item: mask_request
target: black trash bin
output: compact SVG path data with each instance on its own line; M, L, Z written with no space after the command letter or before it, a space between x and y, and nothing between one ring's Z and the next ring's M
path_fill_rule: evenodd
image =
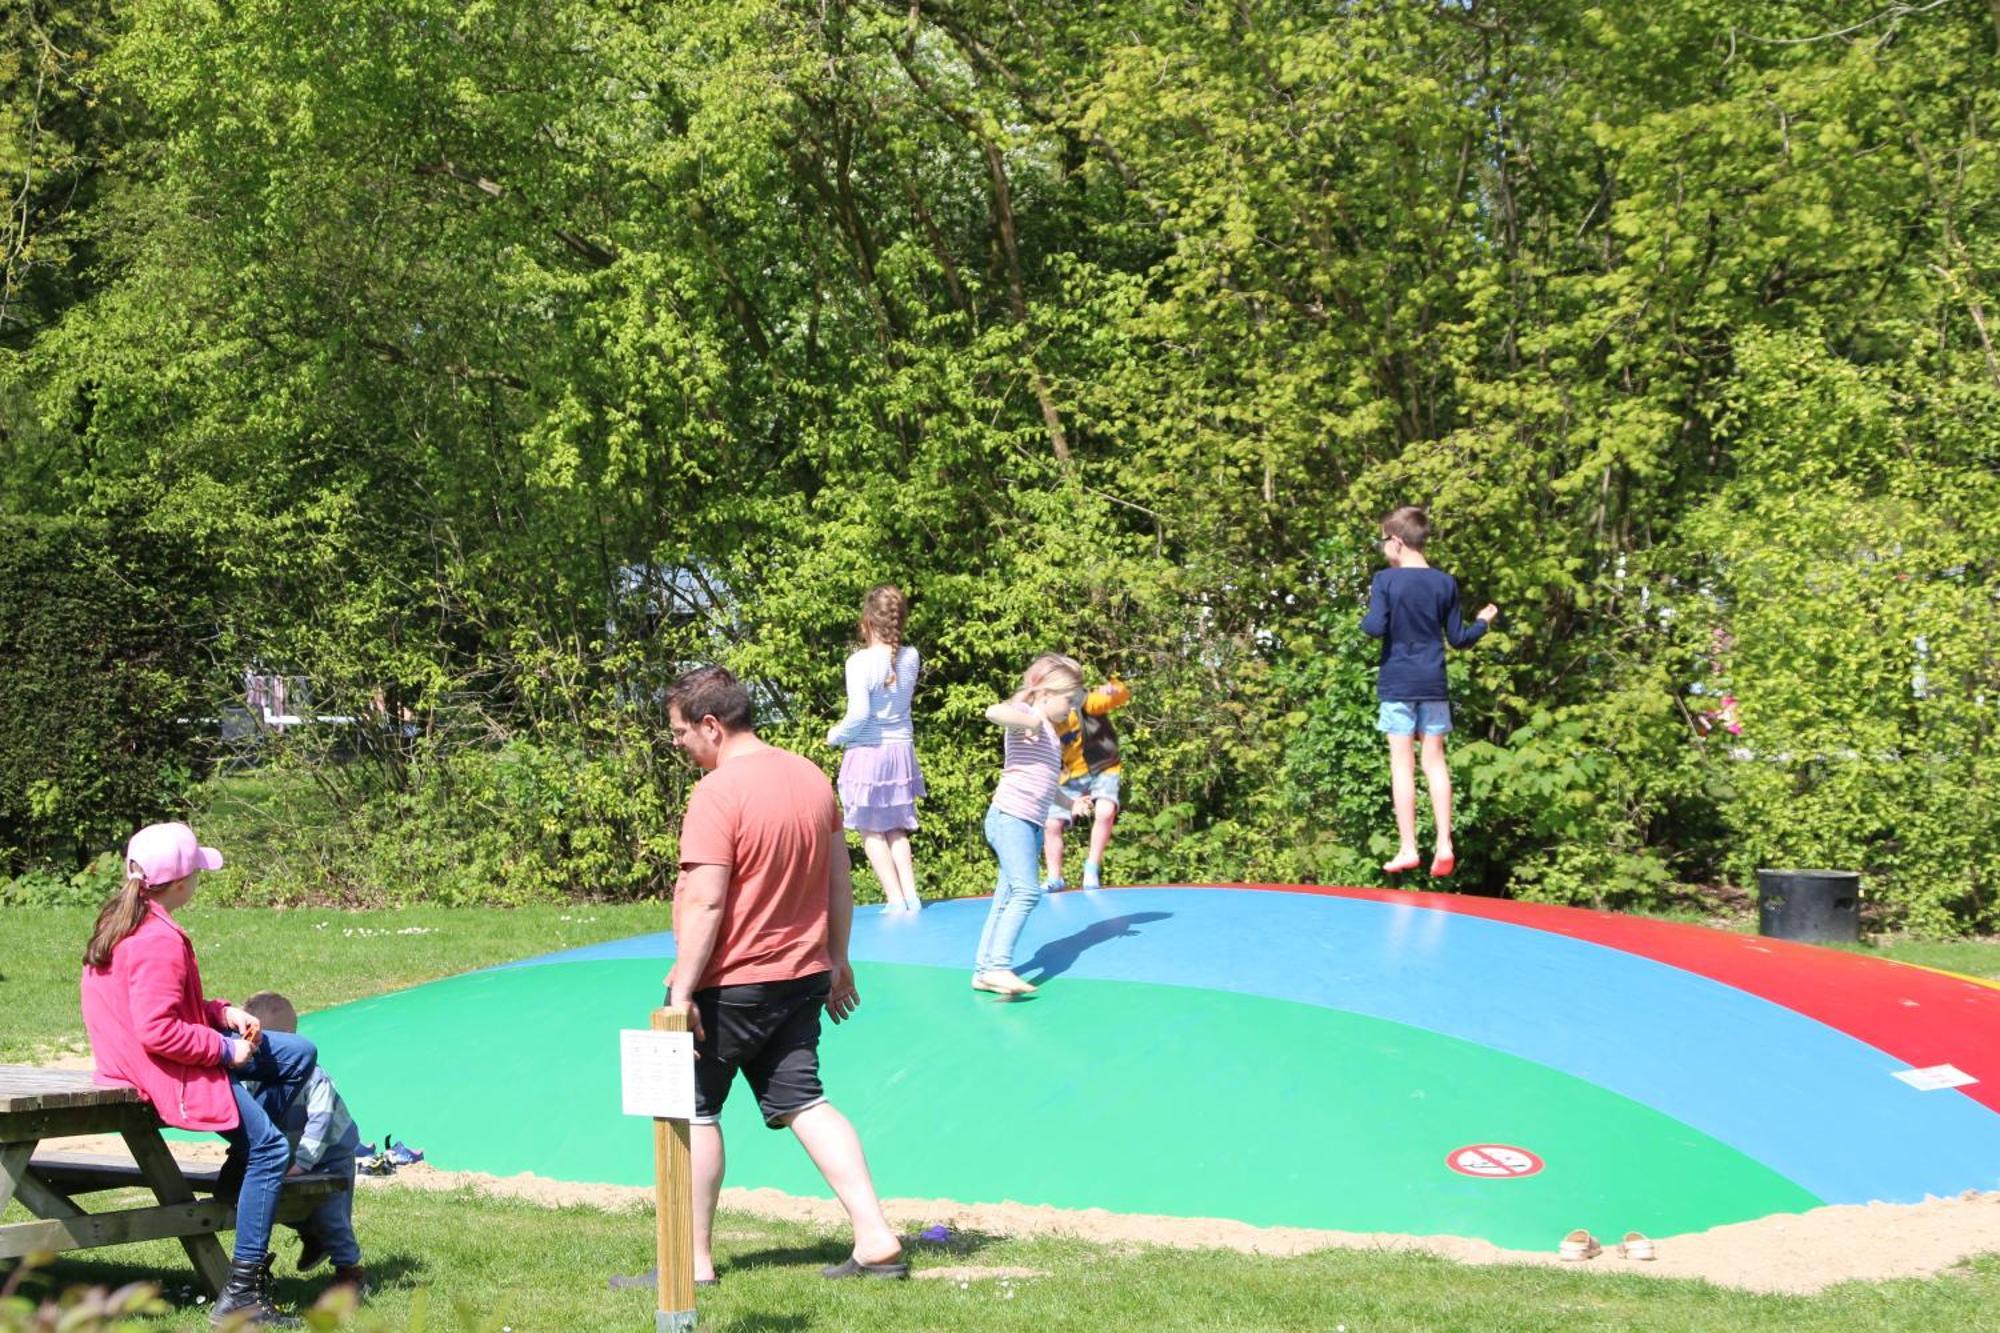
M1759 934L1766 936L1806 942L1853 942L1859 940L1859 906L1860 876L1858 872L1818 869L1758 869Z

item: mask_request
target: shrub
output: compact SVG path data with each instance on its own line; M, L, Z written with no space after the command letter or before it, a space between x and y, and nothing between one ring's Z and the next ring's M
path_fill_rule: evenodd
M41 865L66 876L147 820L171 816L185 796L199 759L193 733L198 706L201 580L181 550L116 520L0 518L0 873L12 874Z

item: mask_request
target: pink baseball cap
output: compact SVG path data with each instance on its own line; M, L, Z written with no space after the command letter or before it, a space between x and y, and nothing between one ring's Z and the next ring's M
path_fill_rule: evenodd
M136 869L149 887L171 883L200 869L219 870L224 866L223 856L218 850L200 845L192 829L183 822L151 824L136 832L129 841L126 851L128 870Z

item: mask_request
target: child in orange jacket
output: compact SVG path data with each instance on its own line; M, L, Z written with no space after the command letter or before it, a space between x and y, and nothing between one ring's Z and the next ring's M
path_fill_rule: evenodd
M1051 893L1068 887L1062 877L1065 835L1073 819L1088 817L1093 819L1088 853L1079 887L1086 890L1101 888L1101 867L1121 805L1122 761L1117 734L1108 714L1131 701L1130 687L1115 679L1081 694L1058 729L1063 745L1062 781L1044 824L1045 889Z

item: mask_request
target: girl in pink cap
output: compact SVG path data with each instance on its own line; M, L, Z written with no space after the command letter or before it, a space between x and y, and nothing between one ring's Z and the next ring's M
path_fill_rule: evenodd
M172 915L193 897L201 871L222 868L222 854L200 844L187 824L166 822L141 829L128 843L125 883L101 911L84 957L80 999L100 1083L135 1087L166 1125L220 1133L230 1145L219 1189L238 1192L235 1244L229 1280L210 1312L213 1322L288 1323L269 1301L269 1239L277 1201L292 1155L280 1126L286 1109L317 1065L314 1044L292 1034L265 1032L254 1015L224 1001L205 998L191 940Z

